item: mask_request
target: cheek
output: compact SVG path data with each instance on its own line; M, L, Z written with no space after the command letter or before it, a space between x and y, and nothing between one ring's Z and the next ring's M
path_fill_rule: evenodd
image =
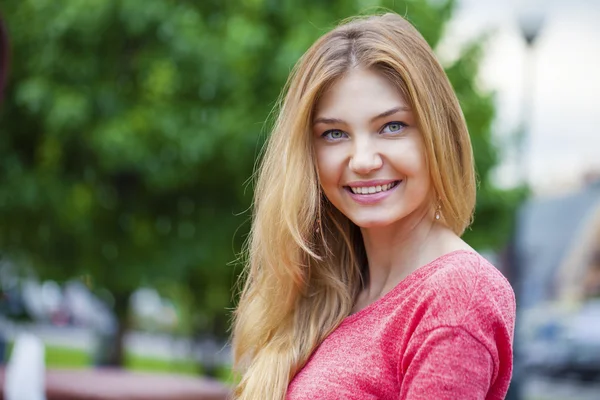
M427 175L427 166L424 153L422 147L417 141L403 142L393 151L393 155L391 158L396 169L406 176L415 178Z
M410 158L409 173L409 184L417 198L425 196L429 193L431 185L429 170L428 169L425 155L422 146L415 146L415 150Z
M316 157L317 169L322 186L325 188L333 186L338 186L341 180L343 171L343 157L331 148L316 148Z

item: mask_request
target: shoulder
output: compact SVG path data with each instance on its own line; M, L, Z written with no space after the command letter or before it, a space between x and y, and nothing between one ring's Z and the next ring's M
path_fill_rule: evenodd
M498 279L506 281L501 272L482 256L477 252L470 250L457 250L440 257L432 262L435 266L435 273L431 275L431 279L443 281L447 283L453 281L461 280L465 282L471 281L474 278L484 277L492 279Z
M455 295L465 295L469 298L475 292L485 290L494 290L514 298L514 293L509 283L499 270L483 257L475 251L461 250L444 255L433 262L437 264L435 271L428 279L427 285L443 291L448 291Z
M488 371L479 379L502 388L507 383L512 372L512 345L516 310L514 293L510 285L501 272L480 255L471 251L458 251L441 257L430 265L431 272L419 282L418 289L413 292L415 306L411 310L411 320L409 324L412 328L402 354L403 371L408 372L411 366L427 355L430 364L438 370L440 365L449 370L470 365L477 371ZM467 375L472 376L474 372L470 371ZM457 377L452 372L449 376Z
M484 320L493 319L506 324L509 330L514 329L515 307L515 296L511 286L501 272L478 253L471 251L457 251L441 257L433 262L433 272L420 283L420 291L419 300L426 309L425 314L428 318L424 318L418 327L421 331L443 326L458 326L471 330L473 324L478 325Z

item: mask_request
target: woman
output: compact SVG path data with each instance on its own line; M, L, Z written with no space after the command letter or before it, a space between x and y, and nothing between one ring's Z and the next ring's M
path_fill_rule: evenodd
M515 313L514 293L500 273L459 238L470 222L475 201L475 178L470 140L460 108L445 74L424 39L410 24L395 14L358 19L342 25L320 38L294 68L258 173L246 280L235 316L233 342L236 367L243 373L235 392L238 399L502 399L507 391L512 369L512 342Z

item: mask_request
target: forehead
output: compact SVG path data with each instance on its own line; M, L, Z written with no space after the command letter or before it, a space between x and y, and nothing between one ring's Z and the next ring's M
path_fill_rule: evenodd
M366 117L378 114L385 110L395 107L405 107L409 106L398 88L386 77L381 73L372 69L352 69L331 85L323 94L316 105L315 118L326 117Z

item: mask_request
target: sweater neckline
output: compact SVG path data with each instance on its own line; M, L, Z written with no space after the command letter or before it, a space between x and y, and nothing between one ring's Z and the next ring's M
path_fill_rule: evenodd
M389 298L393 297L415 281L418 281L426 275L432 269L436 268L443 261L450 257L460 254L468 254L475 255L479 254L471 250L463 249L459 249L447 253L440 256L418 268L413 271L403 279L393 288L378 299L356 312L347 316L342 322L343 325L348 324L370 313L378 308L383 304L386 303Z

